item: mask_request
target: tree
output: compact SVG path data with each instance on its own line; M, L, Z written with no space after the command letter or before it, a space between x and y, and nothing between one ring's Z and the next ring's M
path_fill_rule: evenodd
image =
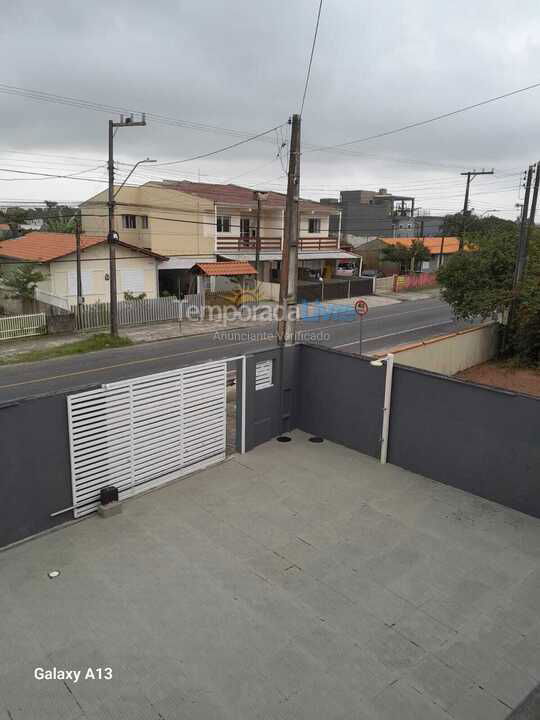
M398 242L394 245L388 245L383 248L382 252L385 260L399 263L400 267L400 271L407 272L414 272L415 268L422 262L431 258L430 252L421 239L415 239L407 246Z
M43 230L51 232L66 233L75 233L76 209L64 205L60 205L54 201L45 201L46 209L43 214L44 219Z
M38 283L46 279L47 276L33 265L26 264L17 266L13 269L8 271L3 271L0 275L3 285L12 292L11 298L18 299L23 300L23 307L34 300L34 292Z
M443 299L451 305L457 317L468 320L485 319L499 314L506 315L513 297L513 280L516 257L517 239L517 228L514 222L502 221L491 231L482 230L467 235L465 250L454 255L438 270L438 278ZM529 257L523 282L518 290L516 311L512 327L508 327L508 353L515 355L527 363L540 361L540 232L536 230L530 233L529 244Z
M0 221L8 224L9 225L12 236L17 236L19 229L19 225L24 224L27 220L28 215L25 209L17 207L10 207L3 211L0 211Z

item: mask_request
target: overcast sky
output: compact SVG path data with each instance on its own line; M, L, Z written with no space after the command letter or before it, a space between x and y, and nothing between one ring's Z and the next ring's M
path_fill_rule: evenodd
M0 30L0 83L144 111L182 120L255 133L286 122L289 115L299 110L319 0L223 0L94 1L85 4L71 0L3 0ZM353 140L437 115L540 81L540 17L537 0L523 0L517 6L501 0L438 2L431 0L324 0L317 46L302 124L302 140L318 147ZM349 147L354 153L305 152L302 158L302 194L307 197L337 196L340 189L385 187L395 193L416 195L417 204L437 214L460 209L465 181L459 171L485 166L495 168L496 176L475 179L470 204L480 212L496 208L501 215L514 218L521 170L540 157L540 88L423 127ZM73 173L103 165L86 176L103 179L109 114L0 94L0 168L51 173ZM164 168L148 166L132 177L139 182L157 176L232 182L283 190L283 170L276 155L281 136L275 133L264 141L253 142L212 158ZM115 139L117 160L127 163L149 156L163 162L207 152L235 141L230 135L151 123L145 128L120 129ZM0 174L0 199L80 201L104 188L105 184L58 179L32 180L4 170Z

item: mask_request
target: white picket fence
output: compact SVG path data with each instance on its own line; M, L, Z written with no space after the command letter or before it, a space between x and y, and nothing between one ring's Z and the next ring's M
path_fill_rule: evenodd
M145 299L128 301L122 301L118 303L118 326L140 325L158 322L171 321L179 321L186 318L195 319L203 318L204 312L204 295L188 295L181 301L174 297ZM81 305L79 313L79 330L90 330L108 327L110 323L110 303L96 303L95 304ZM76 313L76 307L72 306L72 312Z
M47 330L46 316L45 313L0 317L0 340L12 339L22 337L37 335L46 334Z

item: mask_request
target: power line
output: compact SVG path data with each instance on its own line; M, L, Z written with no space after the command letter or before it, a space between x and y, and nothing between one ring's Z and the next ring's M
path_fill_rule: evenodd
M286 123L283 123L270 129L249 137L227 146L215 150L210 152L179 160L161 163L159 163L154 167L161 167L179 164L209 157L234 148L260 138L273 132L284 125Z
M323 0L320 0L318 10L316 23L310 56L306 77L303 95L302 99L300 112L300 116L302 116L307 93L310 77L312 65L318 32Z
M414 128L426 125L433 122L453 116L509 97L535 88L540 87L540 81L528 86L470 105L424 120L406 125L393 129L355 140L328 146L316 148L306 152L329 150L344 147L395 134Z
M34 175L40 177L30 178L23 178L26 180L36 180L45 178L52 179L50 178L59 179L68 179L102 183L107 181L101 178L86 178L78 177L74 174L67 175L43 173L35 171L24 171L11 168L0 168L0 172L10 172L22 175ZM0 178L0 181L14 181L19 180L22 178ZM89 172L90 170L83 170L76 174L79 175L84 172ZM103 166L99 166L92 169L95 170Z

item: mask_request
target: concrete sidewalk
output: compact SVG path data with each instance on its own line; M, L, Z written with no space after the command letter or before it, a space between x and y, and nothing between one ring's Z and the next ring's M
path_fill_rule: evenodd
M241 311L236 311L233 316L224 321L196 320L185 320L180 323L176 321L156 323L149 323L144 325L119 328L120 336L131 338L135 343L150 342L163 339L188 337L220 331L255 326L264 321L264 316L254 320L247 320L242 317ZM22 338L0 342L0 359L10 358L17 355L38 350L46 350L78 341L96 334L108 332L107 327L90 332L78 333L63 335L41 336ZM271 304L261 306L260 313Z
M303 433L294 432L290 443L272 441L251 452L124 503L123 514L104 520L95 516L0 553L0 649L0 718L7 720L441 720L503 720L540 680L540 521L328 442L313 445ZM89 668L111 668L112 680L35 680L35 668L81 670ZM46 573L54 568L62 574L51 580Z

